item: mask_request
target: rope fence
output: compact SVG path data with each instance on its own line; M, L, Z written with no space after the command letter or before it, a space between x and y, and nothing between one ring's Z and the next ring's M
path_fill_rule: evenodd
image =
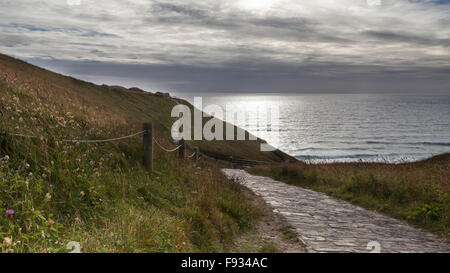
M146 131L142 131L131 135L114 138L110 139L98 140L75 140L61 139L60 141L66 142L77 143L103 143L117 141L134 137L144 133ZM39 137L29 135L17 134L11 134L9 135L14 136L28 138L37 138Z
M173 149L167 149L162 146L155 137L154 139L153 137L154 142L163 150L169 153L174 152L181 148L182 145L180 145L177 147Z
M61 139L60 141L71 143L104 143L118 141L132 138L143 134L143 164L149 171L153 171L153 143L156 143L159 148L168 153L179 151L179 157L182 159L188 158L189 159L194 158L198 161L201 155L198 147L194 147L194 152L190 155L186 157L186 145L184 139L180 140L180 145L172 149L164 147L153 135L153 128L152 123L144 123L142 131L129 135L115 138L98 140L87 140L65 139ZM223 155L211 154L205 151L206 156L219 160L231 161L233 163L241 165L250 166L268 164L271 162L256 161L241 159L234 159ZM29 138L37 138L42 139L44 138L31 135L19 134L14 133L9 135L18 137Z
M143 164L149 171L153 171L153 143L155 143L164 151L168 153L176 152L178 149L180 158L185 159L185 149L186 149L184 140L179 141L181 144L176 147L172 149L165 148L153 135L153 127L151 123L144 123L142 131L129 135L119 137L115 138L94 140L78 139L60 139L59 141L70 143L104 143L118 141L128 139L135 137L139 135L143 135ZM7 135L18 137L34 139L40 139L42 140L46 138L31 135L21 134L17 133L12 133ZM195 152L186 158L192 158L196 156L197 161L199 157L199 151L197 147L194 148Z

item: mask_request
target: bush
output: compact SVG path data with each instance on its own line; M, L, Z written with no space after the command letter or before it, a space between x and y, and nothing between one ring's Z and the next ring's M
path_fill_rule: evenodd
M424 204L420 206L417 206L415 210L412 214L412 218L419 220L433 221L437 221L440 217L440 213L441 209L437 204L431 203L429 204Z

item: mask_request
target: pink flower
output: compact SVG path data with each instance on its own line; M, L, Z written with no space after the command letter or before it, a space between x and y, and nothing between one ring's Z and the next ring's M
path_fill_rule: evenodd
M10 216L14 215L15 211L14 213L14 210L10 209L8 210L6 210L6 215Z

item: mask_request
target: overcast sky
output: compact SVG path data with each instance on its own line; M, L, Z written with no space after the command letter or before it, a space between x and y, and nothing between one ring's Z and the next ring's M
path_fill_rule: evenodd
M44 1L24 0L0 0L0 53L8 54L55 71L98 83L116 84L129 87L137 86L150 91L191 92L442 92L450 93L450 0L206 0L80 0L48 0Z

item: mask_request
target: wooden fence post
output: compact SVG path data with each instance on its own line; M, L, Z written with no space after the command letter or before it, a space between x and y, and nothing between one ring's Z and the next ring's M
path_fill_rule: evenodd
M153 130L152 123L144 123L143 126L143 132L144 130L143 137L143 163L145 168L149 171L153 171Z
M194 148L195 154L195 160L198 161L199 159L199 148L197 147Z
M180 143L181 146L179 150L179 155L180 159L185 159L185 141L186 140L182 139L181 138Z

